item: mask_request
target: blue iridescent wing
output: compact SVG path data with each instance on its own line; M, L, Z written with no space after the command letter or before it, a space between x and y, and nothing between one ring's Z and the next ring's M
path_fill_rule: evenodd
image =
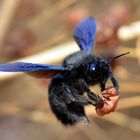
M27 62L16 62L14 63L0 64L0 71L7 72L24 72L34 77L41 78L49 78L60 72L65 71L65 68L62 66L58 66L43 64L25 63Z
M92 52L95 38L96 30L96 20L94 18L90 17L89 17L85 19L80 22L75 28L74 33L73 31L73 36L75 40L80 48L80 49L88 52Z

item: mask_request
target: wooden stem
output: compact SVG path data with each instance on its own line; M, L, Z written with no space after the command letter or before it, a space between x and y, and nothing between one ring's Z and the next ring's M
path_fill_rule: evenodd
M20 0L3 0L3 1L0 13L0 48L1 48L6 37L6 35L14 18L15 13L18 5L19 5Z

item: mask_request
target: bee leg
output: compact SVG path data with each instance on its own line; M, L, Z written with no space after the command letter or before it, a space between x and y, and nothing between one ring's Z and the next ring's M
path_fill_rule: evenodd
M105 83L101 81L100 83L101 91L101 92L105 90Z
M78 106L82 106L82 107L89 104L90 101L91 100L81 95L79 95L79 91L73 88L73 87L68 86L64 88L63 89L63 100L66 101L67 104L71 104L71 103L78 107Z
M95 94L96 93L90 92L87 94L90 99L92 100L91 104L95 106L103 106L104 102L103 104L103 101L100 96Z
M93 100L83 96L79 95L77 97L76 103L80 105L86 105L91 104L95 106L96 105L96 101Z
M77 80L75 84L76 88L77 89L78 89L82 91L82 92L87 91L85 92L90 92L89 86L88 85L83 79L79 79L78 82Z
M96 103L92 100L88 98L78 94L79 92L72 87L68 86L66 87L65 85L63 88L64 90L62 94L63 94L63 100L64 100L66 104L71 104L71 103L75 105L76 106L82 106L82 107L89 104L94 104ZM88 92L91 93L90 89L88 89Z
M67 105L68 104L69 104L75 101L76 100L75 97L75 90L71 87L69 85L63 84L62 87L63 90L61 94L62 94L63 99Z
M84 104L85 102L85 106L87 104L91 104L95 106L97 105L95 104L99 104L98 103L103 101L101 100L100 96L97 95L91 91L87 83L82 79L81 79L79 80L78 80L77 84L78 82L78 86L82 87L82 92L85 92L83 91L87 92L87 96L90 98L82 97L84 96L79 96L79 102L82 101L83 101ZM103 82L102 87L103 90L105 88L105 84Z
M88 99L88 98L81 95L76 95L75 105L78 106L84 106L90 104L91 104L92 100Z
M113 85L116 89L118 92L119 88L119 85L116 79L112 76L111 79Z

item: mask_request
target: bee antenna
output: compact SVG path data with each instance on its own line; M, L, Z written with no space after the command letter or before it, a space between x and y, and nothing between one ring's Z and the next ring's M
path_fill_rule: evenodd
M110 63L116 59L122 56L129 54L131 52L126 52L128 53L124 53L117 56L109 60L108 63Z

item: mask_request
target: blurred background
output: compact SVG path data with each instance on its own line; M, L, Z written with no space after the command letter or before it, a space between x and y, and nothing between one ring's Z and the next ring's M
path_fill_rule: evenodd
M97 30L96 41L94 51L95 55L108 59L125 52L130 52L130 54L117 60L112 63L112 69L120 84L120 98L117 111L104 117L98 117L95 113L94 107L87 107L86 111L90 119L90 125L86 126L82 123L78 124L74 127L65 127L56 119L50 109L48 102L47 93L49 80L37 79L32 78L20 73L0 73L0 140L53 140L57 139L58 140L111 140L140 140L140 113L139 109L140 105L140 0L119 0L115 1L109 0L32 0L0 0L0 63L3 63L11 61L20 61L42 63L60 65L65 56L79 50L72 37L72 32L76 24L82 19L88 16L94 16L97 20ZM93 90L99 93L99 86L94 86Z

